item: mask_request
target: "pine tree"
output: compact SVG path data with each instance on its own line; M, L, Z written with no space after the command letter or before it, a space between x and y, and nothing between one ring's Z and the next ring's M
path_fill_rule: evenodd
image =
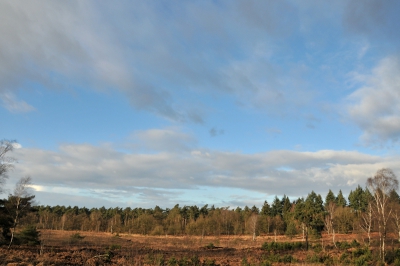
M283 208L281 200L276 196L275 197L275 198L272 204L271 209L271 216L274 217L277 215L282 215L282 208Z
M271 216L271 208L267 201L264 201L264 203L261 210L260 214L264 216Z
M341 190L340 189L338 195L336 199L336 203L338 207L345 207L347 204L347 202L343 195Z
M306 246L308 250L308 241L309 231L312 231L317 234L320 234L324 227L324 212L323 201L321 196L312 191L308 196L305 201L301 199L297 201L295 209L295 217L299 222L304 224L305 228Z
M325 207L328 207L330 202L332 202L336 203L336 196L334 194L331 190L330 188L329 191L325 199Z

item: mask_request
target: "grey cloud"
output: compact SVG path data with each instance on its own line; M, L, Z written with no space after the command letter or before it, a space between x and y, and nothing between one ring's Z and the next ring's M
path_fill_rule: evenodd
M100 90L117 90L128 97L133 107L151 112L175 121L190 121L203 124L204 118L201 113L182 106L186 99L179 98L182 90L192 95L201 92L232 93L239 99L258 108L273 105L282 107L282 102L287 100L293 91L282 85L275 66L267 60L263 63L256 62L251 58L254 50L265 50L257 48L271 38L285 38L297 24L296 19L296 8L288 2L274 2L268 3L252 2L244 5L240 2L231 2L223 5L210 2L169 3L163 10L158 5L147 2L121 2L110 6L106 3L73 1L68 3L55 1L20 3L13 1L5 1L0 4L2 22L0 32L4 37L0 41L0 90L10 90L29 89L24 85L30 82L40 84L50 89L69 89L79 87L91 87ZM249 68L235 82L228 81L233 77L238 76L239 71L232 69L232 65L238 64L234 59L238 53L243 55L239 66ZM250 73L258 68L258 74ZM277 48L268 49L270 53Z
M360 34L366 37L369 41L374 42L374 39L384 39L390 43L395 45L395 49L399 52L400 44L400 37L397 33L400 26L400 19L398 15L398 10L400 10L400 5L399 1L393 0L384 1L374 0L365 0L361 6L358 1L352 1L348 1L346 6L343 20L345 27L347 27L350 32Z

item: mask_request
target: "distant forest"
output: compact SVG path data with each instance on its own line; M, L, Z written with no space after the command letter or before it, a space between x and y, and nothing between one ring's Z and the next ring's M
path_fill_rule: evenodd
M256 236L262 234L285 235L292 237L298 234L305 234L305 224L303 220L306 211L311 213L313 220L310 225L311 235L319 235L323 230L334 231L338 233L347 233L363 229L362 223L368 209L368 204L372 197L369 190L358 187L350 193L347 201L340 190L336 197L330 189L324 200L322 196L312 191L307 197L291 201L285 195L281 198L276 197L271 203L265 201L260 210L257 206L232 209L228 207L200 206L182 206L176 205L172 208L163 209L157 206L148 209L140 208L86 208L58 206L39 206L36 211L27 215L21 223L30 223L35 220L38 229L71 230L152 235L239 235L248 234ZM393 201L398 203L400 212L400 196L393 190L390 196Z
M274 234L278 235L285 234L291 237L297 234L302 234L304 227L302 220L305 209L313 213L312 234L318 234L325 229L334 230L338 233L347 233L358 229L363 216L367 211L369 199L373 197L367 189L363 189L359 186L355 191L351 191L347 201L340 190L337 197L330 189L324 200L321 195L311 192L307 197L291 201L285 195L281 198L276 197L271 203L265 201L260 210L257 206L232 209L228 207L200 206L182 206L176 205L172 208L163 209L158 206L149 209L139 208L86 208L58 206L39 206L36 211L25 217L26 222L35 221L39 229L72 230L153 235L213 235ZM398 194L394 190L390 196L395 201L400 202ZM332 221L325 219L332 216Z

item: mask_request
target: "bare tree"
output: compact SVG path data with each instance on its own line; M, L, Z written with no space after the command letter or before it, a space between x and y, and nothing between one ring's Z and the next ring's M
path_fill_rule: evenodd
M9 195L8 200L6 204L6 207L9 213L13 220L13 223L11 229L11 237L10 242L8 248L10 248L14 239L16 228L18 224L21 217L31 208L32 202L35 196L30 194L29 187L31 184L31 176L27 176L20 179L17 183L15 187L13 195Z
M390 202L390 192L398 189L398 181L396 176L391 169L385 168L378 170L374 177L368 178L367 182L367 186L374 198L374 206L376 210L378 226L379 230L380 258L382 262L384 262L385 254L385 245L387 229L388 221L391 216L392 209Z
M0 140L0 193L4 192L3 191L2 189L4 182L7 177L7 172L12 169L14 165L12 164L16 161L15 159L11 157L7 157L6 155L13 150L15 141Z
M254 242L256 239L257 224L259 215L255 213L253 213L250 217L248 222L250 227L250 230L252 234L252 238Z
M368 246L370 245L371 241L371 233L373 220L373 216L374 212L373 209L373 202L370 201L368 204L366 211L360 215L360 226L362 230L366 233L367 233L368 239Z
M332 241L335 247L336 247L335 238L334 218L334 216L336 208L336 203L332 201L326 206L327 214L325 217L325 221L324 219L325 226L328 232L329 235L330 233L332 237Z

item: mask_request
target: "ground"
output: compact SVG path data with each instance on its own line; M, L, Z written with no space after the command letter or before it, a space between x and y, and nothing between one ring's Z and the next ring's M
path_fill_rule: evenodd
M261 249L263 242L274 242L275 236L258 236L254 242L250 236L207 236L203 238L196 236L151 236L87 232L41 230L41 246L14 246L8 250L6 246L0 247L0 265L116 265L164 265L187 265L247 265L258 265L272 253ZM279 256L292 256L297 263L292 261L292 265L307 265L311 263L305 263L307 257L320 252L333 257L340 257L342 251L333 247L330 235L323 235L323 238L312 241L314 246L319 246L321 251L311 250L307 251L303 250L280 252ZM346 241L350 242L355 239L362 244L362 236L355 234L347 234L345 235L336 235L336 241ZM284 236L277 236L277 242L284 242L303 241L301 236L291 239ZM274 262L273 265L283 265L283 263Z

